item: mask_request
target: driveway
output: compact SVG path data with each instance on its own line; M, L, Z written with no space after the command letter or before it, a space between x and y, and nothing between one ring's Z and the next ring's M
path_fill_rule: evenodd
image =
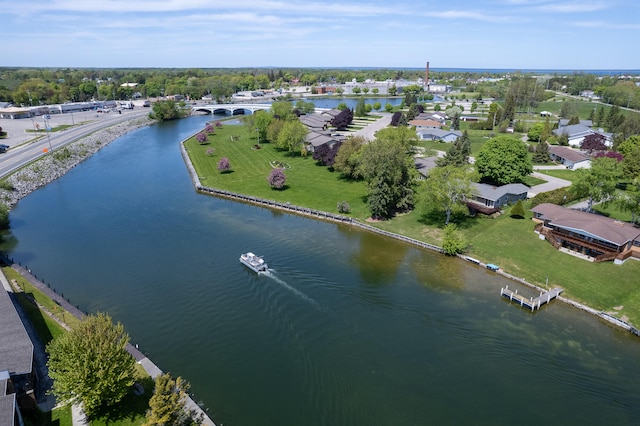
M362 136L369 140L375 140L375 134L378 130L388 127L391 121L392 114L384 112L385 113L375 113L383 116L380 119L353 133L353 135Z
M546 181L545 183L531 187L528 193L528 198L531 198L540 193L546 192L565 187L571 186L571 182L567 180L540 173L535 170L532 174L533 177Z

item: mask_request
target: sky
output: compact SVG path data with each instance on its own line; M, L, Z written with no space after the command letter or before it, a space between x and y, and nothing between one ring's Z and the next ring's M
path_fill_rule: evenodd
M308 0L0 0L0 66L24 67L177 68L292 67L347 67L422 68L429 60L431 68L479 68L576 70L607 69L619 70L640 69L640 56L635 45L640 38L640 0L630 0L330 0L325 2Z

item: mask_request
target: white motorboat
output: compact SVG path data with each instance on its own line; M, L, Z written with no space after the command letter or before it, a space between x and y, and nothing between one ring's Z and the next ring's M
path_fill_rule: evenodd
M264 259L260 256L258 256L251 252L248 252L240 255L240 262L256 273L265 272L268 270L268 266Z

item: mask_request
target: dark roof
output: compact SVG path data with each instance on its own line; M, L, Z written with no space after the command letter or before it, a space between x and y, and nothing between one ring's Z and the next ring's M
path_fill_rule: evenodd
M318 114L311 114L307 115L303 115L299 117L300 122L306 126L312 129L324 129L328 121L330 121L327 117L323 117Z
M429 171L437 166L436 161L436 157L417 157L413 160L415 161L416 168L421 175L427 176Z
M339 142L335 138L325 134L311 131L306 135L305 141L315 147L334 142Z
M555 226L565 229L578 231L582 234L586 234L591 235L601 240L608 241L619 246L626 244L627 242L640 239L640 229L629 223L615 220L601 215L574 210L562 207L554 204L545 203L532 208L532 212L539 214L543 220L548 221Z
M17 313L9 295L3 288L0 288L0 370L6 370L11 374L26 374L32 372L33 349L33 345L20 318Z
M0 424L5 425L14 425L15 423L14 419L15 413L15 394L4 395L0 394Z
M587 160L589 160L589 157L581 152L567 147L555 145L550 145L548 150L556 156L560 157L575 163Z
M527 194L530 188L524 184L518 183L499 186L495 186L482 183L474 183L475 191L476 195L488 200L495 201L507 194L520 195Z

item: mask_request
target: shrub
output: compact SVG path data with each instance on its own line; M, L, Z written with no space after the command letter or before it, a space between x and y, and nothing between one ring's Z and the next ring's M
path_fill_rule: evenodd
M549 203L559 205L563 205L567 203L571 202L579 198L577 195L575 195L566 188L560 188L555 190L538 194L530 200L530 207L532 208L540 204Z
M348 214L350 211L350 206L348 202L346 201L342 201L337 203L337 209L339 213L341 213Z
M456 224L450 223L444 227L443 248L445 254L452 256L463 252L466 248L467 244L462 235L458 230Z
M525 216L525 210L523 205L522 200L518 200L511 210L510 215L512 218L516 218L523 219Z

